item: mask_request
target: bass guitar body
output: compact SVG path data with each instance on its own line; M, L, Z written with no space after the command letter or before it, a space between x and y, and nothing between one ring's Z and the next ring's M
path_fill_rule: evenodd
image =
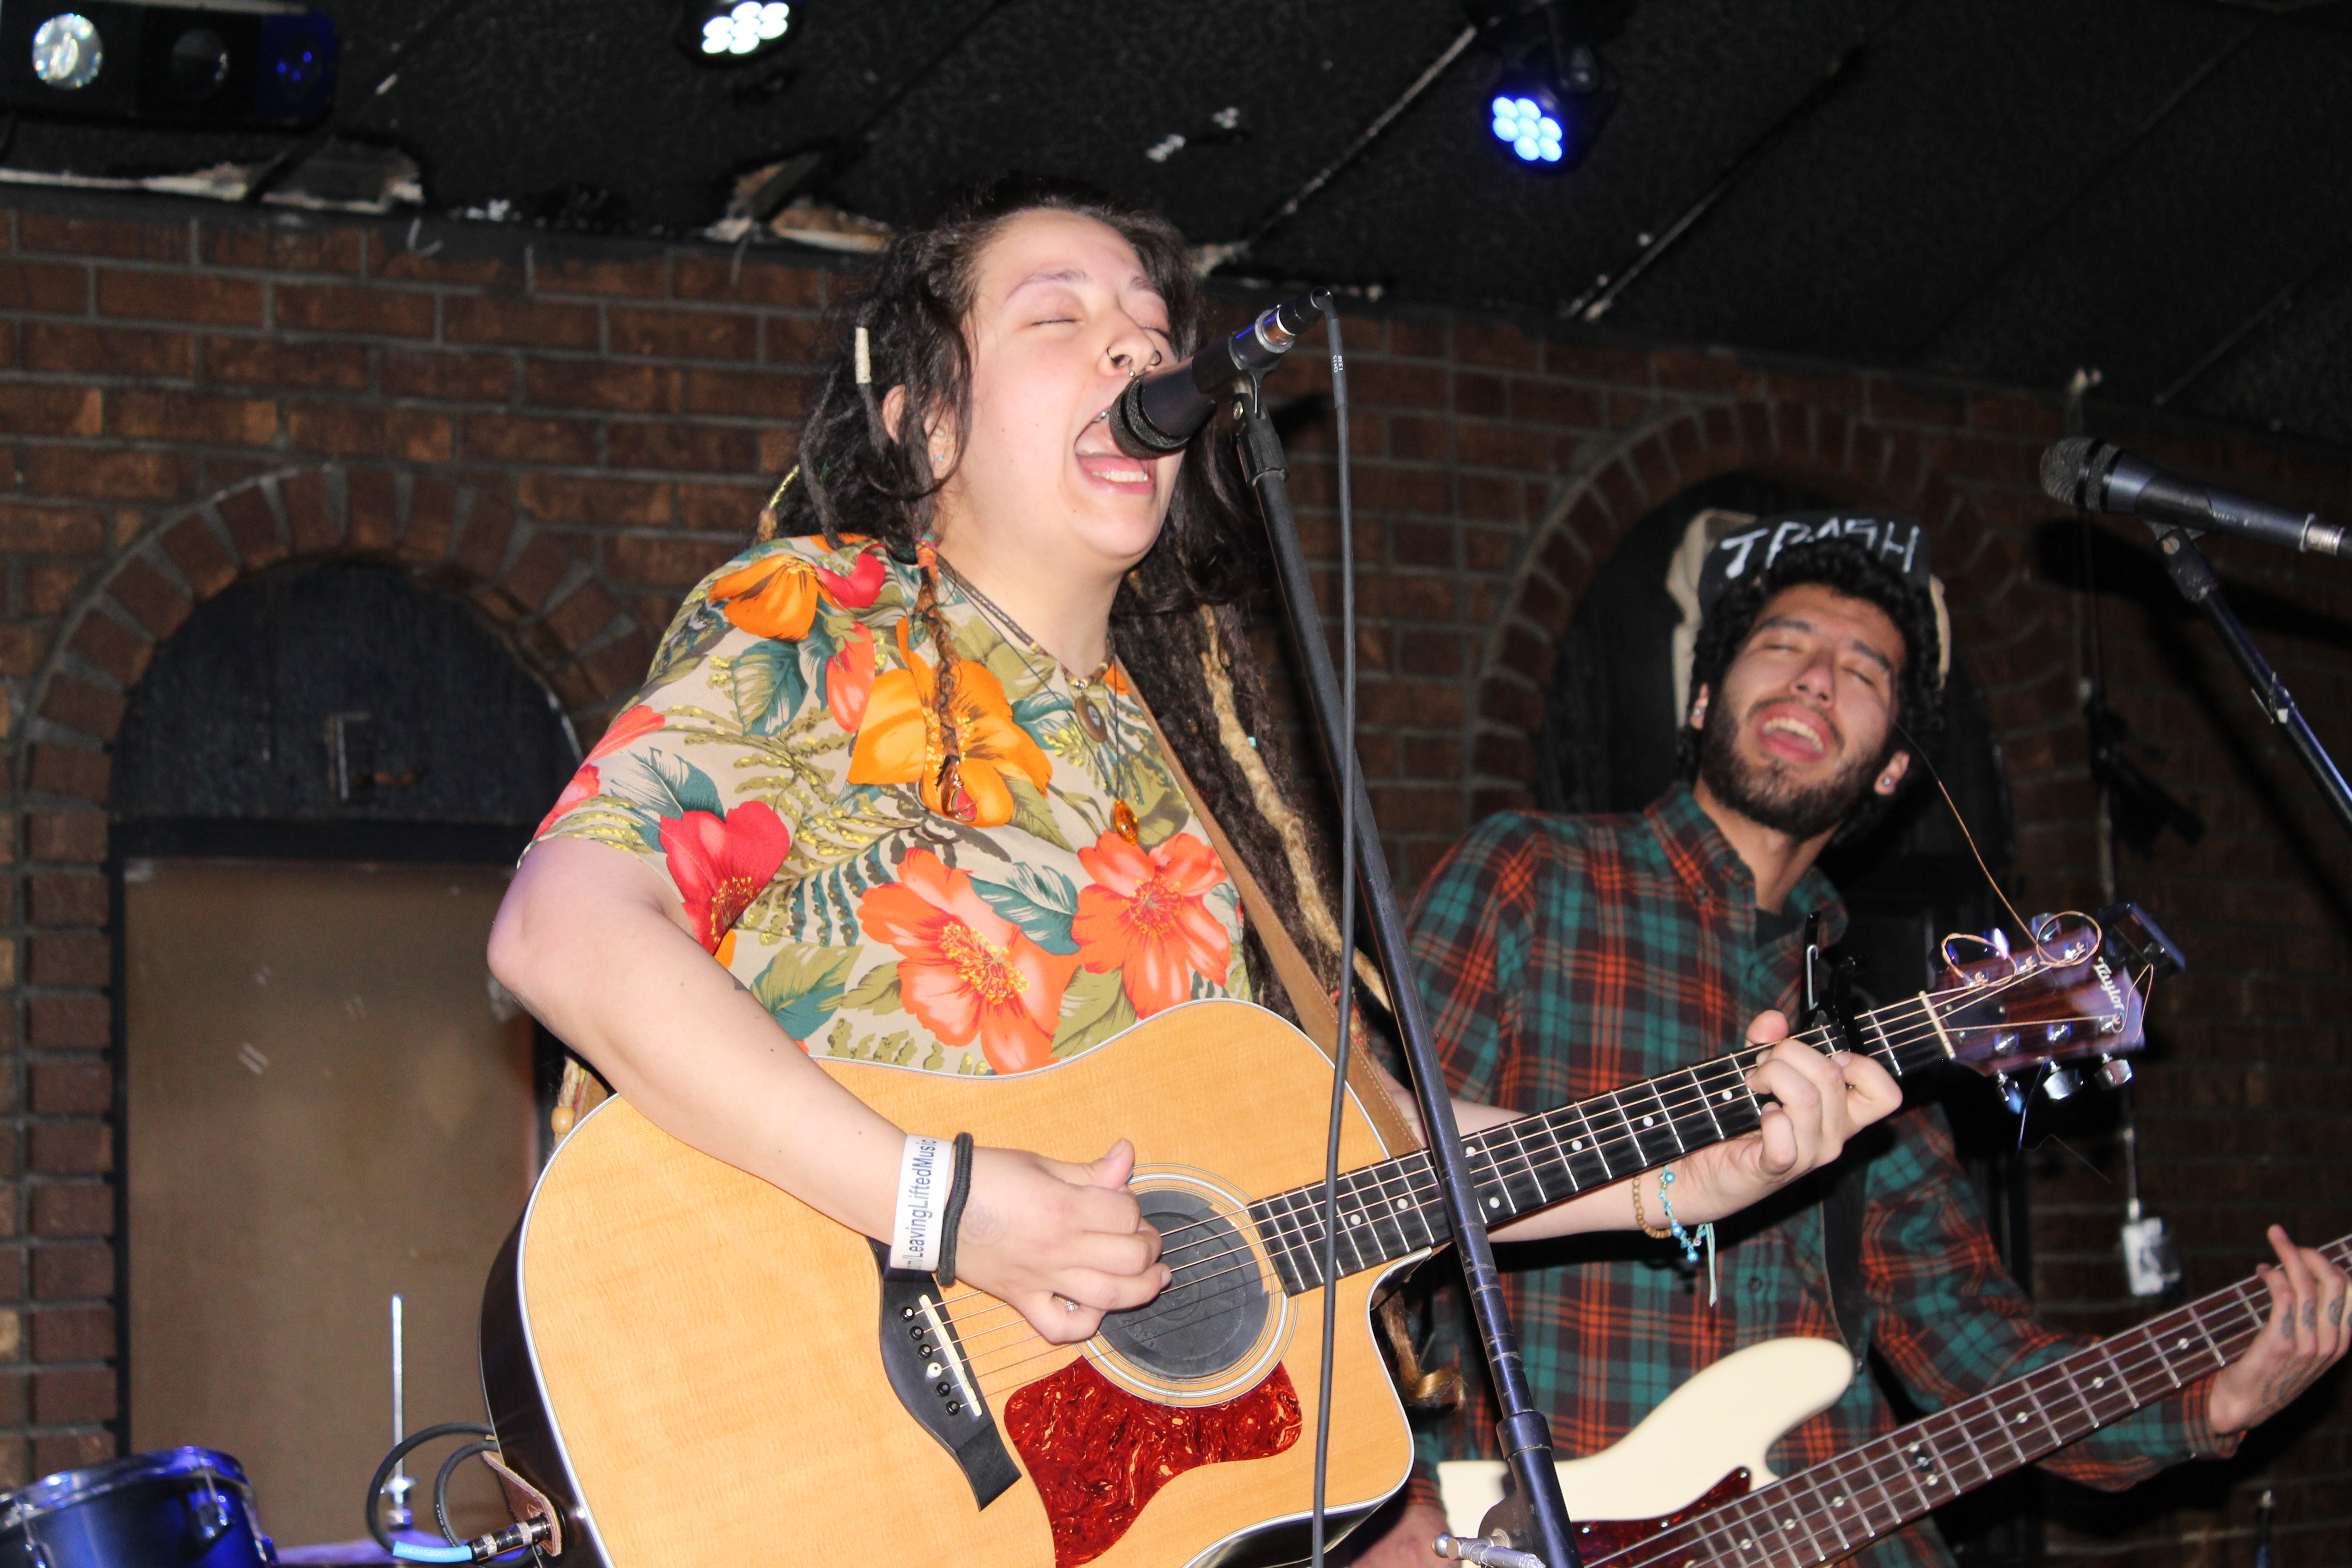
M482 1330L485 1388L505 1464L551 1503L562 1531L561 1562L623 1568L847 1560L1024 1568L1170 1568L1286 1563L1307 1556L1322 1298L1277 1268L1255 1198L1320 1180L1331 1068L1313 1044L1262 1008L1217 1000L1172 1008L1080 1057L1020 1076L964 1078L820 1058L824 1068L896 1124L1086 1162L1122 1135L1137 1146L1136 1190L1183 1283L1076 1347L1044 1343L1011 1309L968 1288L886 1270L874 1245L760 1180L678 1143L617 1099L584 1117L551 1159L489 1282ZM1411 1462L1408 1430L1369 1325L1370 1293L1420 1254L1339 1280L1328 1508L1336 1535L1402 1485ZM1388 1154L1351 1100L1342 1141L1343 1170Z
M1579 1524L1580 1552L1594 1561L1778 1479L1765 1461L1770 1445L1843 1395L1853 1373L1853 1356L1840 1341L1790 1336L1753 1344L1704 1368L1675 1391L1619 1441L1599 1453L1555 1464L1570 1518ZM1442 1461L1438 1479L1449 1529L1457 1535L1477 1537L1485 1513L1504 1497L1507 1467L1500 1461Z

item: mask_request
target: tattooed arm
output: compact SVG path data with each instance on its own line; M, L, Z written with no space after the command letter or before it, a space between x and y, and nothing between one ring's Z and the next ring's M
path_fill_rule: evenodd
M2294 1247L2284 1228L2273 1226L2268 1235L2281 1262L2277 1268L2263 1264L2262 1273L2273 1294L2273 1314L2243 1357L2216 1376L2210 1392L2210 1420L2214 1433L2224 1437L2251 1427L2282 1411L2344 1353L2352 1338L2352 1325L2347 1325L2347 1283L2344 1274L2315 1250Z

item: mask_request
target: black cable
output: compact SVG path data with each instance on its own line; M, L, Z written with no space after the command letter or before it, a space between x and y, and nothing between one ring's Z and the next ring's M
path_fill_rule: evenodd
M453 1450L445 1459L436 1476L432 1493L436 1521L446 1541L451 1545L461 1546L467 1543L454 1531L446 1513L446 1489L457 1466L467 1459L478 1455L498 1452L499 1446L494 1438L462 1446Z
M371 1536L389 1554L394 1553L394 1543L379 1515L383 1491L395 1467L414 1449L442 1437L463 1435L494 1438L495 1434L489 1426L476 1423L442 1423L425 1428L404 1438L386 1454L373 1476L363 1502L364 1518Z
M1351 501L1349 411L1341 328L1335 306L1325 295L1325 318L1332 365L1334 414L1338 430L1338 464L1342 694L1340 729L1345 743L1339 755L1340 836L1339 977L1334 1001L1337 1024L1322 1201L1322 1331L1310 1537L1313 1568L1324 1568L1328 1465L1337 1315L1337 1186L1348 1065L1353 1037L1356 841L1360 826L1356 818L1360 767L1355 741L1358 690L1355 569Z

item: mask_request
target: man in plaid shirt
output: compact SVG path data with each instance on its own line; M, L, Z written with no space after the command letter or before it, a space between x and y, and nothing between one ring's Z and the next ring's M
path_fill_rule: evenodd
M1685 778L1641 815L1581 818L1517 813L1488 819L1449 856L1416 904L1413 936L1444 1068L1461 1099L1532 1111L1685 1068L1734 1046L1751 1016L1795 1005L1805 911L1823 912L1825 945L1842 931L1844 911L1812 862L1835 832L1894 795L1911 762L1895 723L1924 734L1936 723L1941 645L1928 595L1860 545L1843 539L1780 552L1722 592L1697 637L1684 750ZM1824 1251L1824 1194L1831 1178L1858 1181L1863 1319L1854 1354L1874 1346L1919 1402L1934 1407L1979 1392L2085 1343L2038 1322L1999 1262L1938 1110L1925 1106L1856 1133L1839 1163L1717 1225L1719 1294L1672 1241L1618 1231L1503 1251L1506 1291L1530 1381L1562 1458L1603 1450L1696 1372L1737 1349L1785 1335L1841 1339ZM2343 1353L2344 1277L2273 1228L2278 1320L2237 1365L2053 1456L2049 1468L2097 1487L2119 1489L2190 1455L2222 1455ZM1785 1476L1893 1428L1894 1416L1866 1372L1832 1405L1779 1441L1768 1462ZM1423 1441L1444 1458L1495 1458L1493 1407L1475 1349L1462 1356L1468 1395ZM1444 1521L1423 1476L1409 1489L1402 1519L1359 1562L1423 1564ZM1874 1545L1859 1559L1875 1568L1949 1568L1943 1543L1923 1521ZM1653 1173L1604 1191L1662 1237L1667 1190ZM1769 1038L1781 1020L1768 1016L1746 1037ZM1691 1477L1693 1496L1720 1477Z

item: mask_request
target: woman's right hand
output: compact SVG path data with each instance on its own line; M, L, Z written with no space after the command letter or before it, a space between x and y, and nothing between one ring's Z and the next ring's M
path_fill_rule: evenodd
M972 1176L956 1236L956 1278L1012 1305L1050 1343L1072 1343L1093 1336L1106 1312L1133 1309L1154 1298L1170 1281L1170 1269L1160 1262L1160 1237L1142 1217L1139 1205L1126 1184L1134 1164L1134 1148L1123 1138L1100 1158L1085 1165L1051 1160L1026 1151L982 1147L974 1150Z

